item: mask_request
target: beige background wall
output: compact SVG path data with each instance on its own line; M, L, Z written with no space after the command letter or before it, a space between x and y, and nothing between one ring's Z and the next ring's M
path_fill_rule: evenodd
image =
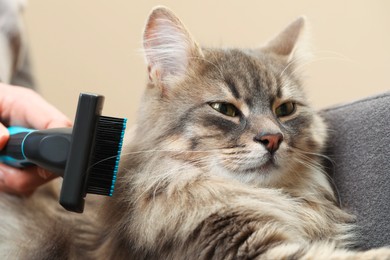
M303 14L307 16L311 23L311 38L315 56L314 61L304 66L307 73L306 87L313 104L319 108L390 90L390 1L341 0L323 1L268 1L252 0L248 1L218 0L213 1L205 0L187 1L173 0L169 1L93 0L30 0L25 13L25 17L35 65L35 69L41 92L45 97L72 118L75 112L78 93L82 91L104 94L106 98L104 111L106 115L127 116L133 122L146 77L143 57L140 53L142 30L146 17L153 6L163 4L174 10L182 19L197 40L204 45L250 47L258 46L275 34L296 17Z

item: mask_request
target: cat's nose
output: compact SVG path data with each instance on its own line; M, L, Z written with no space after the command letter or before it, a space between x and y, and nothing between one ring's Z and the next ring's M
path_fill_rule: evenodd
M276 152L279 148L280 145L283 140L283 135L280 133L270 134L272 133L263 133L256 135L254 139L255 141L260 143L263 144L266 149L272 154Z

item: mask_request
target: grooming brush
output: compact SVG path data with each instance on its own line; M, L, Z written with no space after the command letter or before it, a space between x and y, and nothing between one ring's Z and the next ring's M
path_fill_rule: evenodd
M0 162L19 168L31 165L37 165L63 177L59 203L67 210L82 213L84 209L85 198L87 193L109 196L113 194L126 124L126 119L103 116L101 114L105 97L99 95L82 93L79 97L78 105L73 128L56 128L44 130L36 130L14 126L9 127L10 137L8 143L0 153Z

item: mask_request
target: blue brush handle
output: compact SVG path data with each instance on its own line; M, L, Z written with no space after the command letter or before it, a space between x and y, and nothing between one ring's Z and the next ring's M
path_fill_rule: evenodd
M35 129L25 128L27 127L15 126L11 126L7 128L8 131L11 136L16 134L23 133L29 133L33 131L37 131Z
M0 163L4 163L11 166L21 168L25 167L33 164L27 160L24 154L24 141L27 136L32 132L36 131L36 130L18 126L12 126L8 128L9 133L10 137L6 145L0 153Z

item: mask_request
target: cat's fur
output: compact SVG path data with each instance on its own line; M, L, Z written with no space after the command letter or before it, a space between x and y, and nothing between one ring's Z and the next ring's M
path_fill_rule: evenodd
M30 198L20 199L2 193L0 201L0 255L22 259L257 259L389 259L390 253L386 248L357 253L343 248L352 240L352 217L338 208L335 196L321 166L321 155L326 138L326 128L322 120L307 103L297 71L299 64L299 45L305 26L305 18L299 18L261 49L222 49L200 48L176 16L168 9L161 7L153 10L147 23L144 36L145 54L148 66L149 78L136 126L124 151L117 186L113 198L105 199L104 204L86 205L87 211L82 215L66 213L57 205L55 192L49 187L39 190ZM216 102L232 103L239 111L236 116L230 117L215 110L209 105ZM271 152L267 150L267 142L259 141L267 134L283 136L279 148ZM275 111L279 106L291 100L297 106L291 115L277 117Z

